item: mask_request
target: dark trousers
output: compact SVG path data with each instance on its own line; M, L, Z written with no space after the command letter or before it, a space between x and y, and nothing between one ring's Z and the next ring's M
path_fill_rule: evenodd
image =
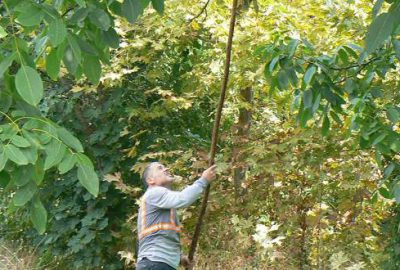
M165 263L161 262L151 261L146 258L141 259L137 265L136 270L177 270Z

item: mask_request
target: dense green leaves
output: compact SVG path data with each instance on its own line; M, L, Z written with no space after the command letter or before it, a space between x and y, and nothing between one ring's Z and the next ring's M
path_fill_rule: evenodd
M36 106L43 97L43 84L40 76L38 72L34 69L28 66L22 65L18 71L15 78L15 85L18 92L23 99L28 103L34 106Z
M110 63L110 48L119 48L120 38L116 30L121 27L120 23L114 23L117 17L122 15L132 22L136 20L151 2L154 9L162 15L164 8L164 0L117 1L101 2L90 2L82 0L46 2L11 0L3 7L0 23L0 100L0 174L2 187L8 186L11 191L16 190L12 207L24 206L33 197L38 185L43 185L43 180L56 171L51 168L57 167L60 174L67 175L74 175L89 192L95 196L99 193L99 180L92 163L84 154L76 155L84 151L82 144L71 132L43 117L52 107L52 102L43 98L45 86L53 92L55 85L48 80L47 75L54 81L68 72L79 79L84 74L91 83L98 85L102 72L102 63ZM44 233L46 227L47 213L38 195L31 205L31 221L39 233ZM78 168L76 176L72 171L74 167ZM42 73L44 68L47 74Z

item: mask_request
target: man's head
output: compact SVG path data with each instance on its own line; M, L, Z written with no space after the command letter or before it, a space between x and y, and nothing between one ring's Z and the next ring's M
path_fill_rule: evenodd
M169 169L167 168L162 164L158 162L152 162L146 167L143 173L143 181L146 187L149 186L149 187L156 186L163 186L168 187L172 184L174 177L169 173Z

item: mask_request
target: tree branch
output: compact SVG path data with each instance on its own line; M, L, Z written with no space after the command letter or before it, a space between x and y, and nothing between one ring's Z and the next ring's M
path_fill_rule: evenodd
M198 14L194 16L194 17L190 19L188 23L190 24L193 21L199 17L205 12L207 17L207 10L206 10L208 6L211 1L212 0L207 0L206 4L203 7Z

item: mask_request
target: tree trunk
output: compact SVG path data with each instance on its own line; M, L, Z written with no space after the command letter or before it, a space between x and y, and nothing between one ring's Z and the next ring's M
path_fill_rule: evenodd
M249 87L240 90L240 96L241 100L245 105L240 108L239 113L239 119L237 124L235 128L234 140L233 159L232 161L233 165L233 177L234 181L235 193L236 198L243 194L244 190L242 187L242 184L246 178L246 174L248 167L243 154L242 147L248 140L250 130L252 111L248 108L251 106L253 99L253 90Z

